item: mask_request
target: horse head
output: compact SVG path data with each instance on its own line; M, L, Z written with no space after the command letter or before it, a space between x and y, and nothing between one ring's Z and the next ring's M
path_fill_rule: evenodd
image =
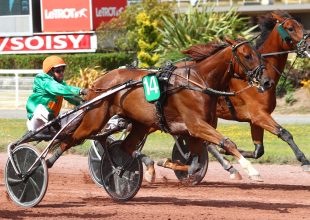
M266 16L260 17L261 26L266 26L261 29L269 29L272 28L272 32L276 33L283 50L296 50L298 55L302 57L309 57L310 44L309 35L305 31L303 25L297 21L287 13L282 11L276 11L278 12L273 12ZM268 30L267 31L266 35L268 34Z
M244 39L233 40L225 37L225 41L231 45L233 57L230 66L229 71L233 77L243 79L247 79L249 84L257 87L258 91L262 92L268 89L273 86L274 81L269 78L265 72L265 67L263 64L261 56L251 45L249 42Z

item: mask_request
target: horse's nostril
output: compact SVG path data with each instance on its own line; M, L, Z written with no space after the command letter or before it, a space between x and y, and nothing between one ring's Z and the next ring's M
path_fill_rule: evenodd
M267 89L271 88L274 84L274 81L272 80L267 80L263 83L263 87L266 89Z

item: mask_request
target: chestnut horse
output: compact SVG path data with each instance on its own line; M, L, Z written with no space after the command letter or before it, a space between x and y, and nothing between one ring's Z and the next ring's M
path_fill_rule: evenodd
M239 42L227 39L228 43L210 43L208 55L203 55L197 63L189 68L187 67L178 68L172 72L169 83L167 100L164 106L164 112L168 128L170 133L176 135L180 134L185 135L190 135L202 141L207 141L221 146L226 151L231 153L239 161L241 165L248 173L251 179L260 180L260 176L257 170L239 152L235 144L229 139L220 134L214 127L215 116L217 97L204 92L208 89L219 90L224 89L228 84L233 74L238 75L239 78L248 79L250 83L258 85L264 84L269 81L265 76L260 57L247 41ZM50 164L53 164L62 153L71 147L80 143L91 136L101 131L111 117L116 114L125 118L129 118L132 124L132 129L130 133L122 143L123 149L131 155L135 151L137 146L144 138L150 130L160 130L155 105L146 101L144 97L143 87L141 85L122 90L109 96L85 112L83 119L72 135L69 135L60 145L59 151L48 159ZM115 69L102 76L95 81L92 89L87 96L87 100L91 100L99 95L96 91L101 90L108 90L129 80L141 80L141 78L149 73L149 70L137 69ZM201 155L202 147L202 143L191 149L197 155ZM149 164L146 169L153 177L155 173L154 164ZM199 46L194 50L199 52Z
M256 46L261 54L267 54L264 58L266 65L267 74L275 83L274 87L263 93L259 93L256 89L252 88L248 89L241 93L233 97L219 97L216 113L217 117L229 120L233 120L250 123L252 139L254 144L255 149L253 152L241 151L242 155L247 158L260 158L264 153L263 136L264 138L264 129L277 136L287 143L293 151L298 161L300 161L303 171L310 171L310 163L304 154L295 143L291 134L274 120L271 114L274 110L276 106L276 86L282 73L284 70L288 55L288 51L295 50L300 56L304 52L306 57L310 46L309 39L306 39L304 30L301 24L299 23L288 14L284 12L279 11L260 17L259 21L262 32ZM226 170L233 170L227 160L216 152L215 146L209 146L209 150L220 162ZM243 81L232 79L229 84L229 91L241 90L247 86Z

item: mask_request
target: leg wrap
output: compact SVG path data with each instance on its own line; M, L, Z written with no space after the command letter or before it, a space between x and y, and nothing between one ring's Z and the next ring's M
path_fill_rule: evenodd
M55 162L63 153L62 149L59 147L55 152L52 157L51 157L47 160L46 161L47 167L50 168L52 167Z
M285 129L281 127L279 129L278 137L282 139L283 141L288 142L291 140L293 140L293 136L290 134L290 132Z
M238 173L238 170L236 169L232 166L228 169L227 170L230 174L234 174Z
M226 160L217 150L214 146L210 145L208 146L208 150L216 159L222 166L224 169L228 171L232 166L229 162L229 161Z
M195 155L193 158L193 159L190 166L189 166L188 170L188 174L191 175L192 175L198 171L200 167L200 165L198 161L199 161L199 159L198 155Z
M141 160L146 166L153 165L154 165L154 161L147 156L143 154L142 155Z
M143 154L139 151L134 151L132 155L134 156L132 157L138 158L142 159L141 160L147 167L151 165L154 165L154 161L150 158L144 154Z
M293 151L298 161L299 161L303 164L301 165L308 165L310 164L309 160L305 157L304 153L300 150L296 144L293 139L293 136L288 131L281 127L279 129L278 137L282 139L283 141L287 142Z
M257 159L261 157L264 153L264 145L262 144L255 144L254 142L255 147L255 151L252 153L254 153L253 155L255 159Z

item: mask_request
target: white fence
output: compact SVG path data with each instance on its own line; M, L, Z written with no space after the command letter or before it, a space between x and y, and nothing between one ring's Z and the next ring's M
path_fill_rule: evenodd
M28 96L31 95L34 76L43 71L39 69L27 69L22 70L10 69L0 69L0 108L14 108L24 107L26 103Z

